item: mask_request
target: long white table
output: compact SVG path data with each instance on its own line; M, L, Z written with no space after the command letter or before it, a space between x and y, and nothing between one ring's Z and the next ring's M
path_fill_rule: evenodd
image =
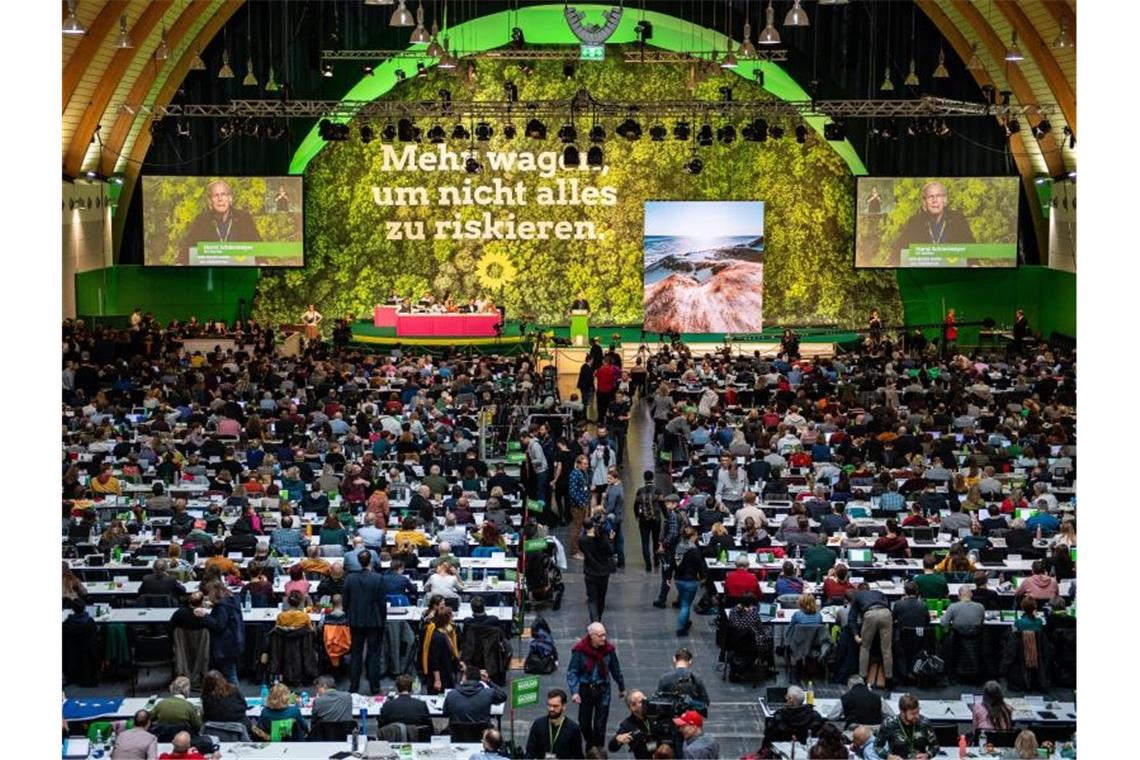
M114 580L105 582L97 582L85 584L89 597L109 596L130 598L138 595L142 581ZM516 587L514 582L498 580L487 582L481 581L465 582L461 594L513 594ZM273 584L274 593L279 596L284 594L285 586L290 580L288 576L280 574L275 577ZM198 591L199 581L187 581L182 584L188 593ZM315 596L320 581L308 581L310 594ZM413 584L419 592L423 591L424 581L412 580Z
M1013 713L1013 720L1020 722L1065 723L1076 721L1076 705L1072 702L1055 702L1039 698L1006 698ZM960 700L942 700L920 699L920 714L930 721L972 722L972 715L969 705L982 698L980 694L963 693ZM815 698L815 710L825 717L839 703L839 699ZM763 696L758 700L766 718L770 718L781 705L770 706ZM902 693L892 693L886 701L897 709L897 702ZM951 756L956 756L957 747Z
M169 622L175 610L171 608L119 608L106 610L94 618L96 623L102 624L113 623L136 624L164 624ZM245 623L275 623L279 610L275 608L254 608L250 610L244 610L242 616ZM389 607L387 617L389 621L398 621L417 622L421 619L422 607ZM504 622L513 620L512 607L485 607L486 614ZM472 617L470 603L463 602L455 616L455 621L462 622ZM311 621L315 623L322 621L322 614L313 612L309 614ZM61 610L61 623L70 613L66 610Z

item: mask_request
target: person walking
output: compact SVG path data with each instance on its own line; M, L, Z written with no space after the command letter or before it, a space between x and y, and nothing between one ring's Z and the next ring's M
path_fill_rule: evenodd
M654 484L655 475L653 470L647 470L643 473L644 483L637 491L634 498L634 509L638 524L645 570L651 574L661 561L657 554L661 525L660 506L661 494Z
M583 454L576 457L574 467L570 474L568 496L568 500L570 516L570 548L571 558L580 560L584 558L580 546L581 535L583 530L585 517L590 506L591 499L589 465L587 457Z
M372 694L380 694L380 663L384 632L387 621L387 600L385 583L380 574L371 570L372 552L363 549L357 556L362 571L349 574L344 582L343 601L351 638L350 692L355 693L359 692L362 669L367 661L367 673Z
M591 622L600 621L604 613L606 596L610 576L614 569L613 549L612 540L614 536L613 531L607 529L603 507L596 507L580 541L580 549L584 557L584 571L588 610Z
M681 499L678 494L673 493L666 496L664 502L664 513L663 528L658 553L661 559L661 582L658 597L653 603L654 607L665 608L675 565L675 550L681 538L681 533L687 522L685 513L677 507Z
M681 539L674 552L674 578L678 591L680 608L676 631L677 636L687 636L691 626L690 613L692 605L705 575L705 563L697 542L697 530L690 525L683 527Z
M620 699L625 699L625 684L614 645L608 642L606 629L599 621L589 624L586 635L574 645L570 662L567 671L567 681L572 701L579 705L578 721L587 748L605 746L611 694L610 678L618 685Z

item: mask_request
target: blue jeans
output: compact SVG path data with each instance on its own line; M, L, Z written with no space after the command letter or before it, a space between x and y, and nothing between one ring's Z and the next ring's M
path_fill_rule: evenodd
M690 625L690 609L697 593L699 585L699 581L695 580L682 580L676 579L675 581L678 591L680 608L678 620L677 630L684 630Z

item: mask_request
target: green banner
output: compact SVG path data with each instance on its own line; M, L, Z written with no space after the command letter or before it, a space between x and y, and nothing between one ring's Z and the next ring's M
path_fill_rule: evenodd
M540 552L545 550L547 546L547 538L535 538L533 539L529 539L524 542L524 552L528 553L535 552Z
M978 261L995 262L1006 262L1011 266L1016 264L1017 249L1015 243L976 243L972 244L911 244L901 256L900 267L967 267Z
M517 708L537 704L539 691L539 676L531 676L513 680L511 684L511 701L512 707Z

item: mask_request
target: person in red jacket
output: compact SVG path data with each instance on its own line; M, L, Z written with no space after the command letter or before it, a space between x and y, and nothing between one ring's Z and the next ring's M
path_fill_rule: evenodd
M614 397L621 375L621 369L614 364L610 356L603 356L602 365L594 371L597 409L597 419L599 423L604 422L608 408Z
M903 558L911 556L907 539L902 536L896 520L890 517L886 521L886 534L876 540L873 546L873 551L877 553L883 553L892 558Z
M164 752L158 756L158 760L207 760L207 757L191 744L191 735L185 731L181 731L174 736L172 742L172 750L168 752ZM211 757L216 758L220 757L219 753L214 753Z
M755 599L760 600L760 588L756 576L748 569L750 562L748 556L738 556L735 562L737 568L727 574L724 587L726 596L735 598L750 596Z

